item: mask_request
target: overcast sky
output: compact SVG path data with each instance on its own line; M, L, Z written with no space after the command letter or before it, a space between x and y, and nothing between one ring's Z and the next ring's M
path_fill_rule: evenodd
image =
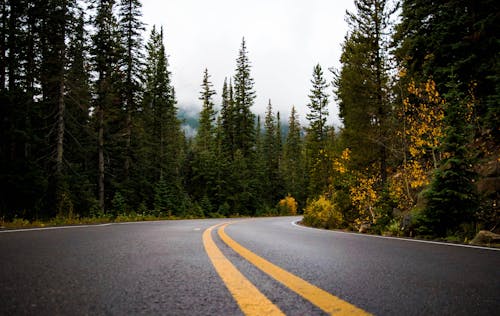
M143 20L147 25L146 40L153 24L164 27L164 41L169 59L173 83L176 90L179 107L190 112L199 112L202 103L198 99L203 70L207 67L217 94L214 100L219 106L224 78L233 76L242 37L246 40L257 96L252 111L257 114L263 114L270 98L274 108L280 111L282 119L287 121L292 104L296 106L302 122L305 122L313 67L318 63L322 66L326 80L330 83L333 75L327 70L331 67L338 68L342 42L347 31L347 25L344 18L346 10L352 11L354 7L353 0L254 0L250 1L236 0L213 0L207 1L185 0L143 0ZM337 108L330 89L330 116L329 123L338 125Z

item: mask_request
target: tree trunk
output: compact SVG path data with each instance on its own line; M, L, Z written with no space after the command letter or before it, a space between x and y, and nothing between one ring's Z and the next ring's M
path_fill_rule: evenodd
M7 23L7 19L6 0L1 0L1 6L0 11L1 9L0 43L0 91L5 89L6 78L5 74L6 66L6 55L5 57L6 49L6 41Z
M99 197L99 206L102 212L105 210L104 205L104 192L105 194L104 185L104 174L105 170L104 155L104 112L101 106L98 111L98 163L99 179L98 183Z
M128 179L129 175L130 163L131 143L132 125L131 110L127 108L126 129L126 147L124 167L124 171L125 179Z
M64 95L65 85L64 78L62 77L60 78L59 87L58 104L57 123L56 154L56 173L58 176L62 176L63 160L64 142L65 124L64 120L65 110L65 104Z

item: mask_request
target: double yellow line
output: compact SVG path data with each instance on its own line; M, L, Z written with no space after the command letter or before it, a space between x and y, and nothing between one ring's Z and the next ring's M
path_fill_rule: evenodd
M207 253L216 270L244 314L249 315L284 315L284 313L253 285L223 254L212 239L212 231L219 225L218 234L223 242L244 258L262 271L270 276L330 315L371 315L359 308L313 285L293 274L268 261L247 249L232 239L224 232L229 223L215 225L207 229L203 234L203 242Z

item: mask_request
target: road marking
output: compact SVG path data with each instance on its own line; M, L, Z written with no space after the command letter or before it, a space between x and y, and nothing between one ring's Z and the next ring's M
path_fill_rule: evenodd
M500 248L487 247L483 246L467 245L442 242L425 240L413 239L401 237L382 236L378 235L365 234L353 232L348 232L332 230L318 228L301 225L297 223L301 220L291 222L292 225L302 229L308 229L323 232L331 233L348 234L363 237L367 237L394 240L412 242L431 244L447 246L467 248L486 250L495 251L500 251Z
M220 237L226 244L243 257L258 268L273 278L329 314L334 315L370 315L369 313L315 286L259 256L244 247L232 239L226 234L224 229L230 224L226 223L217 230Z
M203 243L206 251L214 267L244 314L247 315L284 315L284 313L265 296L245 277L241 273L222 253L213 240L211 236L212 230L221 224L217 224L206 229L203 234Z

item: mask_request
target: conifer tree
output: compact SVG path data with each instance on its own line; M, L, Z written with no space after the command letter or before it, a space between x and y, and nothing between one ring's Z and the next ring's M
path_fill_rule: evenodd
M461 103L475 102L468 97L459 92L458 83L450 87L450 92L446 95L447 101L446 117L447 124L442 149L446 157L440 161L440 166L435 170L433 179L429 188L425 193L427 203L419 219L419 233L426 235L445 237L449 234L462 236L468 238L473 238L474 231L465 232L461 231L460 224L472 222L479 205L477 189L474 183L477 176L471 167L472 163L470 148L468 148L472 135L470 121L466 117L471 117L471 113L465 112L472 107Z
M93 160L97 152L95 145L96 134L91 123L90 111L91 99L90 75L87 70L89 68L88 51L83 10L79 8L74 10L73 23L70 28L68 36L69 44L67 51L66 99L65 126L67 137L65 137L65 160L72 172L68 180L69 189L75 212L83 216L88 216L90 211L96 208L97 200L93 191L95 186L94 182L97 177L97 171L94 167Z
M254 89L254 81L250 73L251 68L246 45L245 39L243 38L241 46L237 60L237 64L234 79L234 97L233 120L234 127L236 131L234 137L235 150L241 150L244 156L247 156L250 152L254 144L255 137L254 133L255 129L255 117L251 110L256 96Z
M301 135L301 128L299 118L294 105L292 108L288 122L289 128L284 145L283 152L282 172L283 176L284 186L285 193L292 196L303 206L305 203L306 193L304 189L305 185L305 178L303 141Z
M210 76L207 69L205 69L201 86L202 88L199 99L203 102L199 118L199 125L197 134L194 141L195 141L193 152L192 167L192 175L185 180L189 183L188 188L195 199L201 202L202 200L204 205L211 208L202 210L209 213L213 211L214 205L219 205L216 197L218 190L217 186L219 182L217 175L217 170L219 166L216 144L216 133L215 118L216 114L212 97L216 94L210 81Z
M109 151L111 143L107 144L107 141L113 142L112 136L118 127L116 123L120 114L121 104L119 85L121 77L120 69L121 55L121 48L116 18L113 12L115 0L98 0L96 4L97 6L97 14L93 21L93 25L95 32L92 36L92 53L94 69L96 73L94 104L98 138L98 197L100 209L104 211L105 207L105 177L107 165L105 161L111 161L109 155L112 153Z
M200 93L200 97L199 99L203 102L202 106L202 110L200 113L199 126L196 138L196 146L201 150L213 150L215 131L215 126L216 112L214 108L214 103L212 98L216 93L213 89L213 84L209 81L210 76L205 68L202 85L202 90Z
M183 146L183 135L180 128L180 123L177 117L177 109L174 89L171 83L167 57L163 40L163 28L158 33L153 26L147 46L147 58L145 76L145 89L143 101L144 123L148 127L146 132L147 158L149 168L148 175L148 183L156 187L156 191L164 195L160 200L168 202L161 204L162 208L168 206L168 212L181 211L185 198L180 171Z
M314 68L313 73L312 85L309 105L308 103L309 112L306 117L309 122L309 126L307 130L307 142L306 144L308 161L307 166L309 178L309 183L308 188L309 196L315 196L321 193L326 188L328 179L328 161L326 153L327 137L327 130L326 121L328 114L328 96L325 90L328 87L324 78L322 68L318 63Z
M278 130L278 124L274 115L272 107L271 100L269 100L264 125L265 131L262 149L263 149L264 169L264 180L262 184L264 191L265 198L264 200L269 206L277 204L282 193L281 186L282 188L279 169L279 162L280 152L277 128Z
M347 20L351 29L343 45L343 53L341 59L342 69L335 79L336 94L339 101L340 116L344 124L344 131L343 138L351 151L351 163L360 169L371 167L380 174L381 187L385 186L387 178L387 166L389 141L388 132L390 128L390 109L388 71L389 67L388 50L389 40L388 35L391 25L391 18L396 8L389 8L389 2L385 0L355 0L356 12L347 12Z
M126 74L121 88L123 96L123 104L125 117L124 128L125 134L124 163L123 168L124 180L128 180L132 156L132 144L133 118L140 106L141 90L141 80L143 69L143 56L142 49L143 47L141 35L145 28L143 22L139 19L142 15L141 9L142 5L140 1L136 0L120 0L118 15L119 19L118 23L122 41L123 52L123 72Z
M228 159L232 159L234 154L235 148L235 138L234 107L233 90L231 81L227 84L227 77L224 81L222 92L221 119L220 129L221 135L221 145L222 151Z

